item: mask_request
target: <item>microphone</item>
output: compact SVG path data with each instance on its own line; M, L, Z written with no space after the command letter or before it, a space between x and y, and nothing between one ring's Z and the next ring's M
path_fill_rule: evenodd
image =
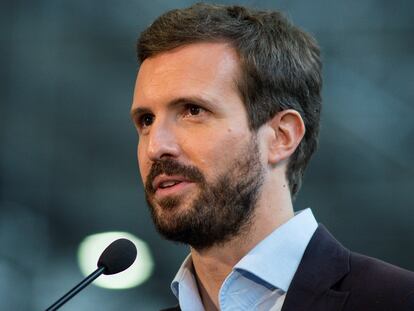
M65 303L93 281L102 274L109 275L115 274L123 271L130 267L136 259L137 253L135 245L127 239L121 238L111 243L102 253L97 263L97 269L56 302L45 310L48 311L54 311L61 307Z

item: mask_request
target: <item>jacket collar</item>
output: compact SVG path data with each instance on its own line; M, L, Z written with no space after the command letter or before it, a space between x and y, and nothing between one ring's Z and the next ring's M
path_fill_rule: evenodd
M320 224L314 234L306 250L288 290L282 311L323 310L333 310L340 311L344 306L350 292L337 291L332 287L350 271L350 266L349 262L350 256L350 251L342 246L328 231L324 226Z

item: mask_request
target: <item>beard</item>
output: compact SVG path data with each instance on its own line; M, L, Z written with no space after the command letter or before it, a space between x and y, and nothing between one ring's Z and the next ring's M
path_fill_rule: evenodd
M217 245L221 245L235 237L244 234L250 229L258 197L263 181L264 171L260 161L259 149L254 136L243 151L237 154L233 163L222 173L217 176L213 182L207 182L203 174L197 167L184 165L171 158L163 159L155 162L152 166L145 185L145 195L157 231L167 239L177 242L187 244L199 251ZM158 201L154 199L155 190L152 185L155 177L160 174L171 175L179 175L198 186L198 192L191 198L184 200L184 196L171 196ZM179 209L179 205L189 204L184 208Z

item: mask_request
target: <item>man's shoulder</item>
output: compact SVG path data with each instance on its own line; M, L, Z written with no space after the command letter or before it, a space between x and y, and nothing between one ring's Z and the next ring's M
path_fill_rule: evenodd
M364 287L368 285L375 286L398 288L405 287L413 288L414 284L414 272L405 269L373 257L354 252L346 248L332 236L324 226L320 224L311 241L308 246L306 253L311 259L308 263L322 262L327 265L340 262L335 268L341 269L345 276L348 271L347 277L341 280L346 280L350 283L357 281L358 285ZM325 271L324 267L321 271ZM382 284L387 280L386 284Z
M378 304L385 303L391 305L409 306L414 309L414 272L402 268L372 257L357 253L351 252L350 259L350 274L342 281L340 286L342 290L349 290L351 297L350 301L359 301L370 297Z
M341 245L329 232L323 225L319 225L308 245L297 271L288 290L285 302L285 310L350 310L354 311L367 310L386 311L384 310L414 311L414 273L377 259L353 252Z
M322 266L316 274L319 277L325 276L331 283L330 289L336 292L348 293L348 298L346 304L346 310L371 310L374 305L377 310L414 310L414 272L409 271L378 259L350 251L343 246L321 225L320 225L314 237L314 240L310 243L307 256L304 260L302 270L316 269L309 264L320 263Z
M412 287L414 284L414 272L405 269L378 259L354 252L351 252L350 258L351 272L355 278L356 276L360 281L367 280L377 281L379 282L385 279L388 280L387 284L381 284L382 287L392 286L393 288L398 287L402 287L407 286ZM378 283L375 284L379 285Z

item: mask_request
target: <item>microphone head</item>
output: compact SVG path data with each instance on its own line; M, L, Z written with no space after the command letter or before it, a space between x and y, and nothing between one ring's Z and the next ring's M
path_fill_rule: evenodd
M115 274L123 271L132 265L136 258L137 254L137 250L134 244L130 241L126 239L122 238L113 242L104 250L99 259L97 264L98 268L105 267L103 274L108 275Z

